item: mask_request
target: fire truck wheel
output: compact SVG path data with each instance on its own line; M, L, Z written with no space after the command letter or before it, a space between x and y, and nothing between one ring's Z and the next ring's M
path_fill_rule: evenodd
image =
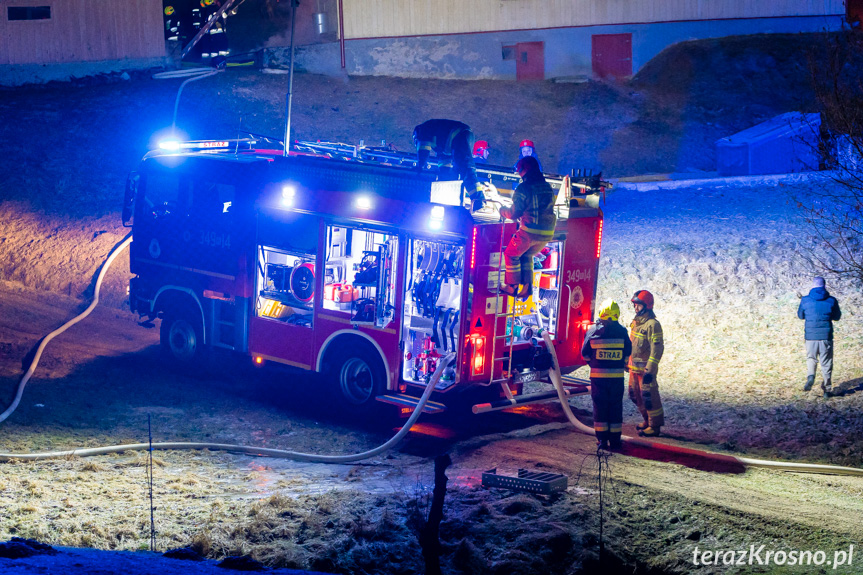
M328 354L328 379L335 385L345 408L378 406L374 398L385 390L385 370L376 350L367 344L362 343L358 345L340 345Z
M160 334L160 342L163 350L170 359L177 364L184 367L194 367L202 357L203 349L202 332L200 322L192 318L187 314L167 314L161 319Z

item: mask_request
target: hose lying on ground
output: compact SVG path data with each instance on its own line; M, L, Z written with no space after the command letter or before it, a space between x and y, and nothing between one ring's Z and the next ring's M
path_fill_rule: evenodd
M746 467L755 467L794 472L836 475L858 476L863 477L863 469L840 466L787 462L779 462L741 457L685 448L686 454L712 459L728 461L729 458ZM595 435L595 430L578 420L572 411L567 398L564 393L556 351L547 332L543 332L542 336L553 359L553 366L549 371L550 377L557 391L561 406L568 419L578 431L590 435ZM631 444L669 452L679 453L682 449L658 442L623 436L621 440Z
M455 353L450 353L440 361L416 407L404 426L390 440L375 448L361 453L344 455L322 455L228 444L187 442L165 442L149 444L131 444L31 454L0 453L0 461L19 460L37 460L70 456L92 456L136 450L200 449L219 450L300 461L339 464L351 463L379 455L397 445L415 423L435 388L444 370L455 358ZM98 303L101 284L114 259L132 242L131 232L111 253L100 270L95 284L93 300L86 310L46 336L39 345L28 369L19 383L15 398L12 403L0 416L0 423L8 418L19 405L24 388L35 370L47 343L89 315ZM706 458L733 459L747 467L757 467L787 471L839 475L863 476L863 469L827 465L772 461L746 458L687 449L690 454L697 454ZM578 420L573 413L564 393L556 351L548 333L544 332L542 336L553 359L553 365L549 371L550 377L557 391L561 406L570 422L581 432L590 435L595 435L595 431ZM671 446L624 436L623 441L659 450L678 451Z
M91 456L137 450L200 449L218 450L310 462L341 464L350 463L377 456L396 446L410 430L418 418L445 370L455 360L455 354L451 353L441 359L433 375L413 412L401 429L384 444L362 453L342 455L322 455L229 444L186 442L170 442L120 445L31 454L15 453L0 453L0 461L19 460L37 460L70 456ZM133 241L131 232L111 253L100 270L95 284L93 300L86 310L46 336L39 345L28 369L20 381L14 401L0 416L0 423L8 418L15 410L20 402L24 388L35 370L46 346L52 339L89 315L98 303L102 281L114 260Z
M37 460L70 456L87 456L102 455L127 451L153 450L216 450L308 462L336 464L346 464L377 456L396 446L410 430L418 418L445 369L455 358L455 353L450 353L441 360L411 416L397 433L385 443L365 452L345 455L323 455L238 445L214 443L182 442L167 442L120 445L31 454L0 453L0 461L19 460Z
M95 284L93 301L83 312L44 337L39 345L27 371L19 382L15 398L8 408L0 416L1 423L12 414L20 403L24 388L35 370L45 348L50 341L89 315L99 302L99 295L102 282L107 272L114 260L132 241L131 231L124 239L111 253L101 268Z

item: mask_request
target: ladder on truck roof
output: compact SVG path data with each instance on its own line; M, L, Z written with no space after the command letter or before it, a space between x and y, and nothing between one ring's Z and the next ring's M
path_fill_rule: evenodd
M205 35L209 33L211 27L225 14L231 9L234 2L234 0L226 0L221 6L218 11L209 17L208 21L204 23L197 33L181 52L180 60L184 59L201 39Z
M405 167L417 167L417 153L399 151L392 145L382 141L380 146L366 146L362 140L358 145L321 141L295 141L294 150L301 152L310 152L336 158ZM546 179L554 190L566 185L566 178L570 178L568 196L599 194L613 185L601 179L601 173L596 174L579 171L567 176L544 173ZM477 174L489 180L500 181L518 184L522 179L512 168L487 164L479 164L475 166Z

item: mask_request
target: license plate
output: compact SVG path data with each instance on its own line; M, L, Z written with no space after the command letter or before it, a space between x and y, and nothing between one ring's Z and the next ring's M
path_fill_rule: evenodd
M513 383L519 384L520 383L527 383L539 380L545 372L533 371L516 374L513 378Z

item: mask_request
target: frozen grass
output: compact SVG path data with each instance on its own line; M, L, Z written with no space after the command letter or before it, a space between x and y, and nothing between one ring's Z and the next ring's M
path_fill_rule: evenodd
M649 289L656 298L656 313L663 327L666 348L658 377L667 413L667 432L674 436L787 458L811 458L855 465L863 454L863 393L852 393L825 402L816 389L807 394L801 391L806 374L802 321L797 318L798 292L805 295L817 270L806 259L807 250L817 249L798 220L787 189L779 187L638 192L623 191L612 194L605 209L607 222L598 286L598 301L610 296L626 303L621 320L628 324L634 314L628 300L637 289ZM835 326L834 386L854 391L863 381L863 317L858 313L863 300L858 288L828 278L828 290L839 299L844 316ZM819 445L828 441L833 449L823 450Z

